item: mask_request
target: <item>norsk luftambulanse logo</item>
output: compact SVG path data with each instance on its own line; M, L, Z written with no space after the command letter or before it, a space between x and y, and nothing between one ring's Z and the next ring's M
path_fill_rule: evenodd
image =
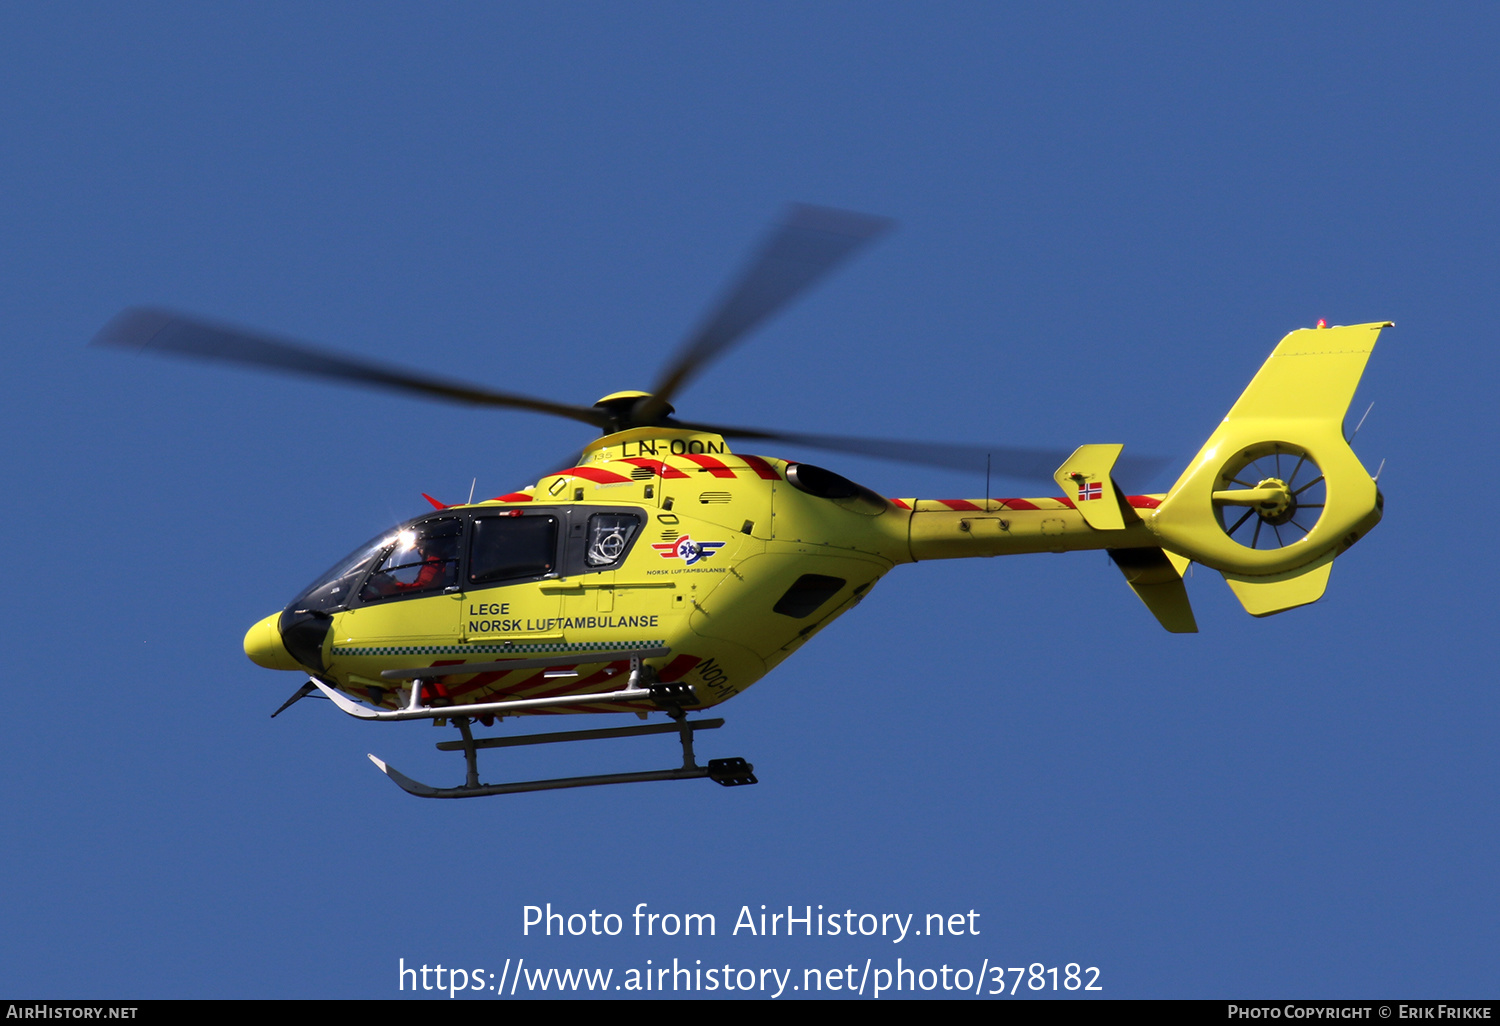
M726 542L720 541L710 541L700 542L693 540L689 535L685 535L674 542L654 544L653 547L666 559L680 558L689 566L713 556Z

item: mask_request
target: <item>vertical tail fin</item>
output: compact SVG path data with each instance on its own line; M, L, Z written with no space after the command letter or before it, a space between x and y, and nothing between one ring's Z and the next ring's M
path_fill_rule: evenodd
M1387 322L1296 330L1282 340L1223 420L1178 479L1147 523L1166 548L1221 571L1249 613L1261 616L1315 601L1323 594L1333 559L1380 521L1382 500L1377 488L1343 436L1341 425L1375 342Z

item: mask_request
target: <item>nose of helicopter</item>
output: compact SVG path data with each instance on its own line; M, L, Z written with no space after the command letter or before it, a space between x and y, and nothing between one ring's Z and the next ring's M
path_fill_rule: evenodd
M278 612L262 619L249 629L244 639L244 651L251 661L262 667L281 670L297 670L302 668L286 649L283 643L278 625L281 614Z

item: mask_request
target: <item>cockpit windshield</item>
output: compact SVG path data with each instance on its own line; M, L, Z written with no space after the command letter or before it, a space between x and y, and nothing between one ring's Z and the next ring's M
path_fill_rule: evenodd
M287 606L288 610L307 611L331 611L346 604L352 588L357 584L370 563L392 543L398 531L386 531L361 546L312 583Z

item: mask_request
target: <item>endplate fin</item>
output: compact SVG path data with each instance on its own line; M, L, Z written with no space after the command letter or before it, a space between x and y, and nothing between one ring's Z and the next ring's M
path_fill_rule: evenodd
M1181 574L1168 554L1158 548L1107 549L1111 559L1124 575L1131 588L1167 631L1174 633L1197 633L1198 629Z
M1124 509L1128 507L1110 474L1123 448L1122 444L1085 444L1077 448L1054 474L1054 478L1088 525L1097 530L1122 530L1125 525Z

